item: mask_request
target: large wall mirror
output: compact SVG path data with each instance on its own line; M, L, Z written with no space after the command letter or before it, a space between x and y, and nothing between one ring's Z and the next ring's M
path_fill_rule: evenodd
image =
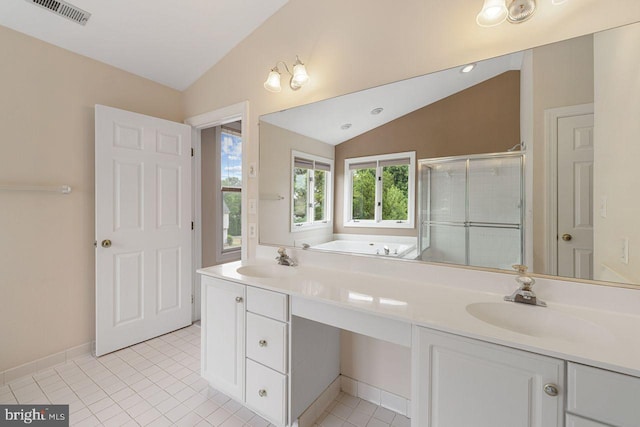
M365 255L377 258L434 262L511 270L511 264L525 264L535 273L615 283L640 284L640 197L637 188L640 183L640 101L640 27L638 23L398 82L262 116L260 120L260 243Z

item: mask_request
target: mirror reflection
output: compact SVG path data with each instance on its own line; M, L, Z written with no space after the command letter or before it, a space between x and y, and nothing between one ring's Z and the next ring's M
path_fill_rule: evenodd
M640 283L640 256L635 249L640 242L640 228L635 225L640 209L633 186L640 181L634 162L640 154L637 142L639 105L633 94L640 90L640 23L422 76L267 115L260 117L260 243L370 255L376 257L510 269L512 264L525 264L535 273L636 284Z

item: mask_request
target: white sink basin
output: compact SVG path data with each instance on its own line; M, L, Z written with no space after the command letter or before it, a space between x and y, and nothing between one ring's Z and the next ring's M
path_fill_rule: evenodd
M275 264L273 265L249 265L240 267L235 271L244 276L258 278L279 278L292 276L298 273L294 267L284 266Z
M559 339L574 342L591 342L598 340L605 342L613 340L613 336L603 327L587 320L572 316L549 308L509 302L497 302L495 303L475 303L467 305L466 311L474 317L482 321L501 328L522 334L537 337Z

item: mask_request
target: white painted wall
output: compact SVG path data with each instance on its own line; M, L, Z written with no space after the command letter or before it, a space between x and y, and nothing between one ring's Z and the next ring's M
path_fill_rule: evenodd
M638 96L640 92L640 52L637 47L640 36L640 25L636 24L595 36L594 40L595 72L595 110L594 137L595 141L594 190L595 215L594 220L594 274L596 279L640 283L640 227L639 223L640 201L638 194L638 185L640 181L640 169L637 164L640 159L640 104ZM629 261L626 265L621 259L622 241L625 237L629 239ZM604 218L600 212L601 201L605 196L607 200L607 214Z

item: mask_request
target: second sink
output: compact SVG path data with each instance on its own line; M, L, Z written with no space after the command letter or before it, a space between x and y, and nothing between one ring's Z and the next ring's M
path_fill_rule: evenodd
M522 304L504 302L476 303L467 305L466 311L477 319L495 326L518 333L536 337L560 339L573 342L591 342L595 340L610 341L614 338L605 328L587 320L557 311L552 309Z

